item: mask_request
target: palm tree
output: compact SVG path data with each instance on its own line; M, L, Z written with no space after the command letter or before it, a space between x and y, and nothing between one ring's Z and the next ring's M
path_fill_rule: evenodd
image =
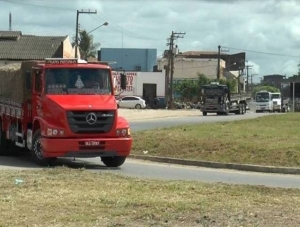
M81 30L80 32L79 30L79 35L78 40L79 44L78 45L81 57L83 59L87 60L87 58L92 57L96 58L97 56L97 51L100 46L100 43L94 43L93 39L93 35L88 34L86 31L87 30ZM75 37L73 37L73 41L72 45L75 45Z

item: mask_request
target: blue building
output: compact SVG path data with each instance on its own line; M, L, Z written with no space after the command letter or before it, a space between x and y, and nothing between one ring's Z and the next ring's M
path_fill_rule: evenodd
M119 69L121 68L127 71L136 71L149 72L153 72L155 67L157 64L157 49L151 49L129 48L102 48L98 52L98 61L104 61L109 62L111 67L114 69Z

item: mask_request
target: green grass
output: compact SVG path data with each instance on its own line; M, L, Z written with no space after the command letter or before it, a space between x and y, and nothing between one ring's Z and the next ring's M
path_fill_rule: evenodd
M1 170L0 175L1 186L0 191L0 226L83 226L170 226L174 227L185 226L212 226L216 227L233 226L262 226L266 227L281 226L299 226L300 221L300 191L292 189L273 189L264 187L244 186L232 186L224 184L207 184L196 182L145 180L124 177L112 174L96 173L81 170L62 168L34 170L19 171L15 170ZM23 180L22 184L15 184L15 179Z
M200 124L192 126L182 126L178 127L137 132L133 132L133 148L132 153L142 155L144 150L149 152L145 155L150 155L168 157L229 163L250 164L297 167L300 167L300 117L299 113L290 113L288 114L267 116L255 119L229 122Z

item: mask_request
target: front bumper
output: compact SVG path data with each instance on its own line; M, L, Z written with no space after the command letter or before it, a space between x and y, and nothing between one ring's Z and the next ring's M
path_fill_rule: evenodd
M129 156L131 151L132 143L132 137L126 138L93 138L95 139L87 138L74 138L70 139L60 138L45 138L45 137L41 139L41 144L43 152L44 157L48 158L49 157L86 157L84 158L93 157L100 157L123 156Z

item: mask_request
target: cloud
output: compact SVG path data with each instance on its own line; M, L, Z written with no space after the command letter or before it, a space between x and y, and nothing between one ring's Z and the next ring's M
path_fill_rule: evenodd
M85 9L97 10L97 14L79 14L80 28L90 31L107 21L110 25L93 30L94 41L101 43L101 47L156 48L159 56L169 47L165 44L173 31L186 32L184 38L178 39L176 43L181 51L196 50L217 50L218 45L229 47L230 53L246 52L246 57L248 61L253 63L260 76L271 74L286 74L290 76L297 72L297 65L300 59L299 51L300 31L299 27L300 21L300 1L294 0L266 0L262 1L254 0L190 0L183 1L157 0L144 0L143 2L135 0L122 1L114 0L89 0L85 1L75 0L66 0L59 2L52 0L29 0L25 1L17 0L0 0L0 21L1 19L0 30L8 30L8 18L9 10L12 14L12 26L14 30L20 30L25 34L48 35L67 35L71 37L75 34L76 16L76 10Z

